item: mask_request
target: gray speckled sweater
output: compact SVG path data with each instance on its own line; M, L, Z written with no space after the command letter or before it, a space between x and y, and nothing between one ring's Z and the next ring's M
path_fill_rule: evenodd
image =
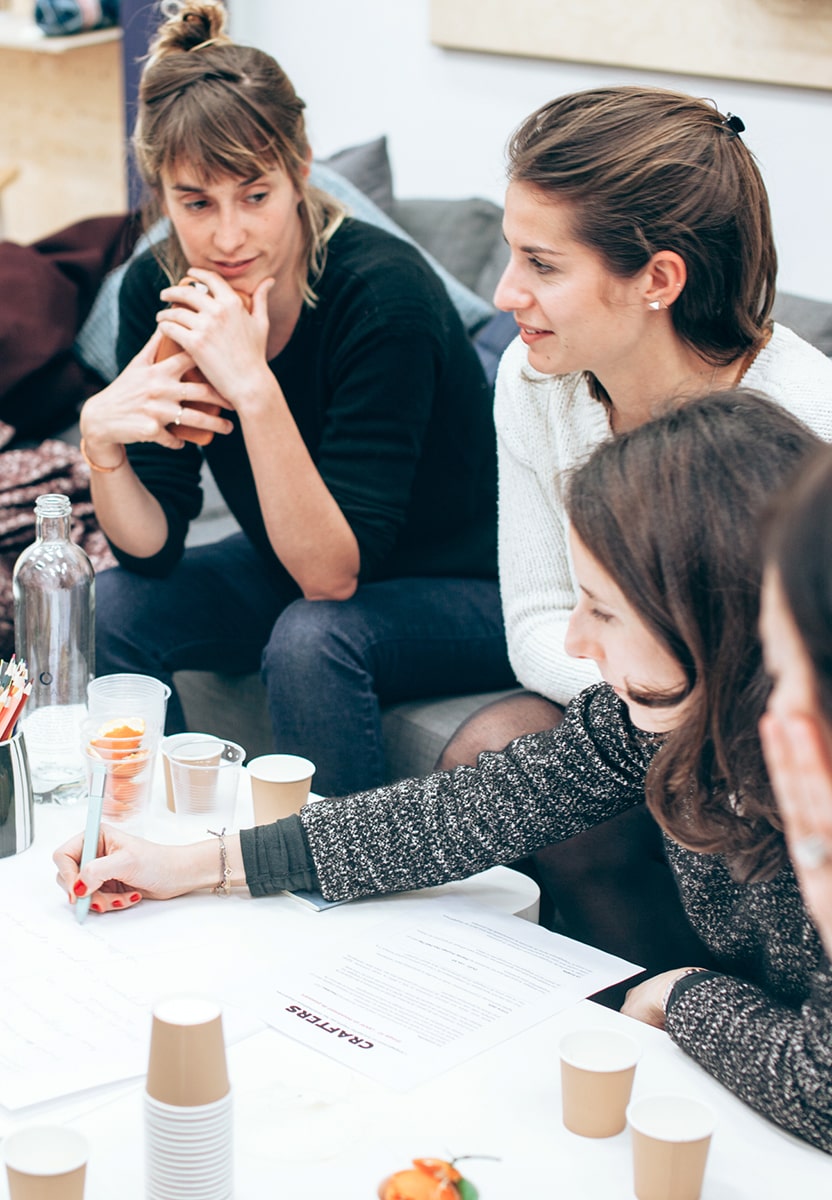
M248 884L255 896L296 885L314 870L325 897L355 897L437 884L516 860L545 845L564 840L644 800L645 775L659 740L634 730L616 693L602 683L585 691L571 703L559 729L519 739L502 753L481 755L478 766L399 783L343 799L319 801L304 808L299 818L242 834ZM693 977L668 1010L667 1029L671 1038L736 1095L779 1124L832 1154L832 970L805 909L792 871L787 865L770 881L748 885L733 881L721 856L695 854L665 837L667 854L692 925L717 957L725 973ZM301 822L311 860L298 834Z

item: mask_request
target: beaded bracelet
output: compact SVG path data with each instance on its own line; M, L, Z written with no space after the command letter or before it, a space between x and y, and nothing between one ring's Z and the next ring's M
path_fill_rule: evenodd
M232 871L228 864L226 845L224 839L226 829L224 826L220 833L210 830L206 831L219 839L220 847L220 855L221 877L220 881L212 890L214 895L229 896L232 890L231 883Z

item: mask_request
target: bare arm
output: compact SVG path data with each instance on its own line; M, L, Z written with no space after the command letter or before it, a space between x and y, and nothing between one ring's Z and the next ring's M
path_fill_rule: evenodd
M210 293L188 294L189 309L175 307L160 315L160 329L185 347L216 391L229 399L238 414L268 536L274 552L308 599L347 599L357 587L360 559L357 539L311 458L266 357L269 322L267 300L272 281L264 281L255 292L250 316L231 288L212 272L193 270L191 275L211 285ZM181 289L171 288L161 294L176 304Z

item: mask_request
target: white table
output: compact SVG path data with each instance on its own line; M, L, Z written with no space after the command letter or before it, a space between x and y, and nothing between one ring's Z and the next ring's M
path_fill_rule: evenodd
M753 1114L679 1051L663 1033L585 1001L408 1092L398 1094L267 1028L228 1048L229 1067L235 1094L236 1200L272 1197L283 1200L371 1200L379 1181L417 1156L493 1155L500 1161L472 1160L460 1165L480 1190L481 1200L521 1200L525 1197L614 1200L631 1198L629 1133L599 1142L568 1133L561 1125L557 1044L563 1032L583 1025L626 1028L643 1046L633 1095L673 1091L699 1096L712 1104L719 1114L702 1200L780 1200L791 1195L807 1200L832 1197L832 1160ZM146 920L157 922L160 938L171 928L189 928L203 938L217 904L239 917L239 937L257 953L282 953L289 945L336 943L408 902L407 896L365 901L317 914L283 896L254 901L240 894L224 901L207 893L183 898L164 907L142 902ZM105 1087L25 1111L26 1120L61 1120L83 1130L93 1145L85 1200L142 1200L142 1080ZM23 855L0 861L0 894L6 908L11 886L17 907L54 884L50 853L63 836L81 827L83 811L37 809L35 845ZM455 888L466 888L497 906L521 909L535 903L526 878L502 868ZM223 944L214 942L201 957L205 983L222 964ZM157 808L148 832L173 838L175 820ZM130 914L95 919L113 929ZM246 798L242 791L238 816L247 818ZM0 1197L7 1196L5 1176L0 1184Z

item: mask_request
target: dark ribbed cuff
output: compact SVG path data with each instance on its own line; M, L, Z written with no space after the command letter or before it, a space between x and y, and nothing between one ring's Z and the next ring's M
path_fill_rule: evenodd
M668 997L665 1007L665 1015L669 1014L675 1004L689 989L698 985L707 979L716 977L722 973L705 969L697 971L680 977L674 985Z
M318 890L319 884L306 834L299 817L294 815L267 825L240 831L241 848L246 872L246 881L252 896L260 897L286 890Z

